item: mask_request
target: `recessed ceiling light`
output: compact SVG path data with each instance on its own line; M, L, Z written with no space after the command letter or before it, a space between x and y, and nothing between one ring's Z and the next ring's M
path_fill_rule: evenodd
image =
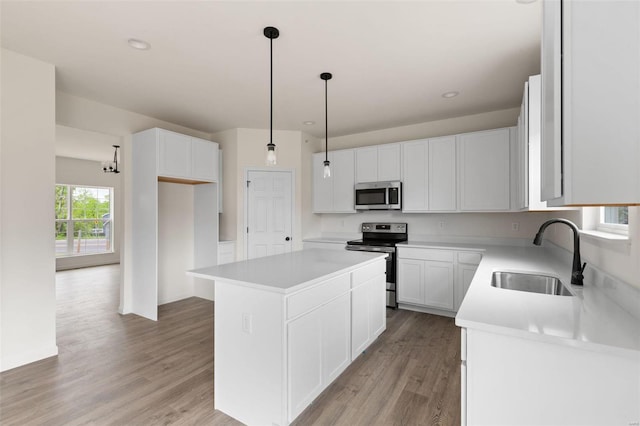
M444 98L451 98L455 97L459 95L459 92L455 91L451 91L449 92L443 93L442 96Z
M146 50L150 49L150 45L147 41L132 38L127 41L129 45L133 48L140 50Z
M306 125L314 125L315 123L315 121L304 121L303 124Z

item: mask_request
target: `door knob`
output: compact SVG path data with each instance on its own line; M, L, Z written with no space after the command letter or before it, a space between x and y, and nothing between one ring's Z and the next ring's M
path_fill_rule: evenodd
M286 237L285 240L286 241L290 241L290 237Z

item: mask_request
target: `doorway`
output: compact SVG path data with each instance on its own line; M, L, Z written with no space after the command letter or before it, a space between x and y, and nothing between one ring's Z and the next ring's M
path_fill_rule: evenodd
M290 252L292 248L293 237L292 233L293 203L293 170L247 170L246 175L247 187L245 201L245 257L249 259Z

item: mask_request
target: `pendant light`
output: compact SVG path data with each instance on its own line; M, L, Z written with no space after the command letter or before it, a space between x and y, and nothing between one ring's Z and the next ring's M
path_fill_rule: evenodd
M276 146L273 142L273 39L280 37L279 36L279 30L274 27L265 27L263 33L270 41L270 137L269 142L267 145L267 149L266 164L272 166L276 165L277 159L275 150Z
M102 168L103 172L108 173L121 173L118 169L118 161L117 157L119 145L111 145L115 148L113 161L110 161L102 162Z
M325 72L320 75L320 78L325 81L325 156L323 176L325 178L329 178L331 175L330 166L330 162L328 159L328 111L327 88L327 84L328 80L332 78L332 74Z

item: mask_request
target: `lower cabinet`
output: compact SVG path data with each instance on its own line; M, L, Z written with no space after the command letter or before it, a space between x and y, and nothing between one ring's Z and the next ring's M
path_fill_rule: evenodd
M640 418L640 383L640 361L635 353L619 352L603 349L598 350L570 346L551 342L498 334L477 329L462 328L461 343L461 425L515 425L519 424L542 425L636 425Z
M235 262L235 241L220 241L218 244L218 265Z
M292 321L288 325L288 345L289 381L288 385L289 403L289 411L288 416L290 421L296 418L328 384L332 382L350 364L350 300L348 292L327 304Z
M378 276L364 282L356 284L351 293L352 330L351 343L351 360L355 359L384 331L386 324L386 284L384 276Z
M425 308L432 308L444 312L455 313L461 304L481 258L481 253L473 252L424 248L410 248L398 247L397 274L398 302Z

